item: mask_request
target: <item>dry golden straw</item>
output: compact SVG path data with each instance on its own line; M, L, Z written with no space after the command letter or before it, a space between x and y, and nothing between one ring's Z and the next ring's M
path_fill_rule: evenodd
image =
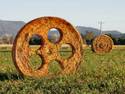
M98 36L93 40L92 45L92 50L96 53L107 53L111 51L113 46L113 40L111 39L112 38L107 35L100 35Z
M49 75L48 67L52 60L54 60L58 61L62 70L58 73L61 74L68 74L76 71L77 68L80 63L82 55L82 48L83 42L82 44L82 39L78 31L68 22L63 19L56 17L40 17L42 18L38 18L26 24L18 33L14 42L13 51L13 57L14 63L19 72L24 75L34 77L41 77ZM40 48L36 50L37 54L42 58L43 62L40 67L36 70L34 70L30 67L29 62L30 53L29 42L30 38L35 34L36 34L40 36L42 38L43 42ZM62 44L70 44L73 48L73 53L71 57L67 59L62 58L59 53L59 51L61 47ZM61 35L60 39L56 44L52 43L48 40L48 31L53 28L57 28L56 29L60 30Z

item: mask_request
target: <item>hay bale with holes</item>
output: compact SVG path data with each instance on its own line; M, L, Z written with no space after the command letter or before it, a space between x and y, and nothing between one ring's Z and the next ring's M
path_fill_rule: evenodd
M107 35L100 35L98 36L94 39L92 43L92 47L91 47L93 52L98 53L109 53L112 49L114 44L112 39L110 39L112 38Z
M59 61L58 62L61 68L61 71L57 72L60 74L66 74L75 73L79 66L80 65L83 52L82 46L83 44L82 39L79 32L68 22L65 20L61 18L55 17L40 17L26 24L18 33L14 41L13 49L12 53L13 59L15 66L19 72L20 74L33 77L39 77L50 76L50 72L51 73L48 69L50 62L51 64L53 60ZM72 47L73 51L72 52L73 54L69 57L65 59L61 57L61 56L59 53L60 47L61 49L62 44L68 44ZM29 58L32 56L33 52L36 52L36 55L41 57L42 63L37 69L33 70L31 66L30 68L29 62L30 64ZM29 42L34 35L38 35L43 40L42 42L44 43L40 43L40 47L37 49L35 51L30 48ZM48 33L50 29L58 29L60 32L60 39L55 43L50 43L52 42L48 40ZM65 47L67 48L66 45Z

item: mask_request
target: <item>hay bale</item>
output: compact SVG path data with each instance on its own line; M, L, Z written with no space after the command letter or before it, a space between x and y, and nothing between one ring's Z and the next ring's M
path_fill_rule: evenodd
M98 36L94 39L92 43L92 47L91 47L93 52L98 53L107 53L111 51L114 44L112 39L110 39L112 38L107 35L100 35Z
M56 17L43 17L36 19L28 23L19 31L14 42L13 49L13 60L16 67L20 73L27 76L36 77L41 77L49 75L48 65L54 60L58 61L59 64L62 69L59 73L60 74L68 74L76 71L76 70L80 64L83 50L82 46L83 44L82 39L79 32L68 22L63 19ZM42 43L40 48L36 51L43 61L41 65L37 70L33 70L30 66L29 63L29 59L31 51L31 50L29 47L29 42L30 38L35 34L36 34L40 36L43 40L43 43ZM73 55L69 58L67 59L63 59L58 52L59 52L60 48L62 44L68 44L72 46L73 48ZM61 34L60 39L56 44L52 43L48 40L48 33L51 28L57 28L60 32Z

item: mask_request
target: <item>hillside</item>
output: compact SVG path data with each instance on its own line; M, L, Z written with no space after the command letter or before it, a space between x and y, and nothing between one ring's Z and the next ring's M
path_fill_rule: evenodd
M93 32L95 36L99 35L100 33L99 29L94 28L90 27L78 26L76 27L77 29L82 35L86 35L88 31L89 32ZM110 30L112 31L102 31L102 34L111 34L113 37L118 38L124 36L124 34L119 31L115 30Z
M95 36L99 35L100 33L100 31L98 29L90 27L80 26L76 26L77 30L83 35L85 35L89 32L93 32Z
M0 36L2 36L6 34L9 35L11 35L15 36L21 27L24 26L25 22L21 21L10 21L0 20Z
M12 21L0 20L0 36L2 36L8 34L6 35L11 35L15 36L22 26L24 26L25 22L21 21ZM99 35L100 33L99 29L94 28L90 27L80 26L76 26L77 29L82 35L86 35L88 31L89 32L93 32L95 36ZM125 34L123 34L120 32L116 30L111 30L113 31L104 31L101 33L106 34L110 34L114 37L117 38L125 36Z

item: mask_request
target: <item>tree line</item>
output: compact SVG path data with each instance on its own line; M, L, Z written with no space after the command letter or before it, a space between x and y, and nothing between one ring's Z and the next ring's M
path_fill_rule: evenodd
M85 44L91 45L92 42L95 37L96 37L93 32L87 32L85 35L81 34L83 41L87 43ZM114 37L110 34L105 34L107 35L112 38L112 39L114 43L114 45L125 45L125 37L121 37L117 38Z
M0 44L12 44L14 40L14 36L6 34L7 35L0 36Z
M83 41L84 42L89 45L91 45L92 41L96 36L95 37L94 32L87 32L85 35L81 34ZM10 35L5 35L1 37L0 38L0 44L12 44L14 40L14 36ZM114 45L125 45L125 37L116 38L114 37L110 34L105 34L111 37L114 43ZM41 44L41 38L39 37L33 37L29 40L29 44L33 45L37 45ZM54 37L56 36L51 36ZM52 39L54 39L53 37Z

